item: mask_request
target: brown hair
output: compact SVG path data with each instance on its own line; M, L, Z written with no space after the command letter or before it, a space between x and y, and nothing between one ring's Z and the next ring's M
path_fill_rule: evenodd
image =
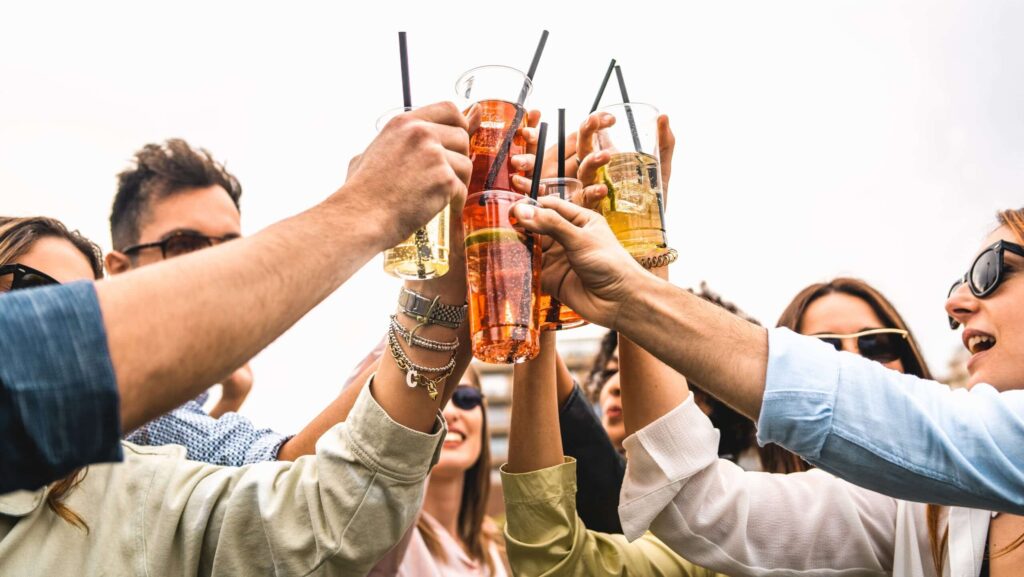
M0 217L0 265L11 264L31 250L32 246L41 238L56 238L68 241L86 257L96 279L101 279L103 275L102 252L99 246L77 231L70 230L59 220L42 216L30 217Z
M195 149L182 139L170 139L161 144L147 144L134 155L134 166L118 174L118 186L110 216L110 224L113 247L116 251L138 242L142 219L151 202L191 189L202 188L219 185L226 191L237 209L240 205L241 186L237 178L228 172L223 164L216 162L208 151L201 148Z
M43 238L58 238L68 241L86 257L97 280L103 278L102 254L99 247L76 230L71 232L60 220L44 217L0 217L0 265L11 264L28 252L37 241ZM74 471L64 478L51 484L46 497L46 505L59 517L69 523L88 532L88 527L83 518L63 503L67 496L85 477L87 470L81 468Z
M824 283L814 283L798 293L783 312L778 321L777 326L787 328L796 332L801 332L804 315L812 303L824 296L831 294L844 294L858 298L870 306L885 328L895 328L907 331L907 339L908 345L900 359L904 368L904 372L925 379L932 379L931 374L912 332L890 301L874 287L859 279L840 277ZM798 456L774 444L769 444L759 449L763 469L768 472L787 473L806 471L812 467Z
M945 557L949 533L947 524L940 537L939 532L943 507L932 504L928 504L926 518L932 549L932 556L937 573L941 575ZM997 212L997 221L999 226L1006 226L1012 231L1020 242L1024 244L1024 209L1010 209ZM996 558L1007 554L1024 544L1024 534L1020 534L1015 540L1005 547L991 555L991 558Z
M490 494L491 484L490 472L491 466L490 439L485 398L480 408L482 416L481 427L481 448L479 458L464 474L464 482L457 523L458 537L465 545L471 558L483 562L492 575L495 571L494 562L489 552L491 545L503 546L503 540L495 525L486 515L486 509ZM436 532L421 516L417 523L417 528L432 556L446 561L447 557ZM474 387L481 389L479 373L471 366L466 369L464 376Z

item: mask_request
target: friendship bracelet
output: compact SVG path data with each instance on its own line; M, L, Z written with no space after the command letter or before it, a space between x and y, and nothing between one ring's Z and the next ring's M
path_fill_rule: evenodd
M655 256L651 256L635 257L635 260L646 269L649 269L665 267L674 262L678 259L678 253L675 249L669 248L667 252L663 254Z
M415 335L399 323L396 314L390 316L392 329L399 335L403 337L410 346L416 346L428 350L439 352L449 352L457 350L459 343L459 339L449 342L436 341Z
M411 361L403 350L393 327L389 327L387 335L389 350L399 369L406 374L406 383L410 388L425 387L431 399L435 400L439 393L438 386L443 386L454 370L456 354L453 352L449 361L444 367L436 368L422 366ZM422 373L434 373L443 372L440 376L433 379L427 377Z

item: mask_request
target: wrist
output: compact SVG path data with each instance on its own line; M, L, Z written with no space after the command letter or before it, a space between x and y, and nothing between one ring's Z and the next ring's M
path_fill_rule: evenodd
M386 232L395 227L389 226L382 227L381 223L390 223L390 217L379 203L359 202L367 194L365 188L350 180L344 184L333 194L316 207L323 216L330 220L333 242L337 242L348 251L366 251L371 257L393 247L404 239L392 239L393 233Z
M645 272L644 274L639 274L628 284L629 290L622 302L613 329L628 336L639 327L649 323L651 319L659 314L657 310L659 301L664 297L666 288L671 286L666 280Z

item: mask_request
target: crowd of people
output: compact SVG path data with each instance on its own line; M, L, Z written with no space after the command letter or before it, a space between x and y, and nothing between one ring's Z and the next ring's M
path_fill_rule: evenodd
M320 204L247 237L241 235L241 183L208 152L176 139L143 146L119 177L110 217L112 250L107 254L68 224L46 216L0 219L0 575L347 575L466 576L541 575L807 575L1006 576L1024 574L1024 279L1024 209L1009 207L993 224L966 271L948 290L945 313L970 353L968 387L955 390L934 381L916 340L892 302L861 279L839 278L802 289L769 330L705 286L690 292L670 283L667 265L646 269L622 248L595 207L607 191L597 172L609 155L594 150L593 140L606 119L596 112L566 141L564 165L586 185L576 199L545 198L513 208L521 227L544 236L543 288L589 321L609 328L586 381L577 382L556 350L557 332L542 332L540 355L514 367L508 461L501 468L505 518L488 517L491 457L485 396L471 363L470 334L461 309L467 294L460 213L472 172L468 141L478 122L448 102L397 115L351 163L346 181ZM451 203L451 272L437 279L405 281L387 333L367 340L368 355L330 404L295 435L272 430L237 414L254 381L248 361L380 252L397 244ZM529 114L528 153L512 159L524 172L559 149L536 150L538 113ZM658 122L666 201L675 142L667 117ZM445 368L435 397L415 384L422 365ZM205 408L214 383L224 391L210 411ZM426 313L410 310L416 301L432 303Z

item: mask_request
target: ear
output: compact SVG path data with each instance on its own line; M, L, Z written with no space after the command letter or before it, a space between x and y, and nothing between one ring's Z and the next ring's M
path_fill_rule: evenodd
M109 275L115 275L120 274L129 270L132 268L132 263L129 256L119 251L112 251L107 254L104 260L106 270Z

